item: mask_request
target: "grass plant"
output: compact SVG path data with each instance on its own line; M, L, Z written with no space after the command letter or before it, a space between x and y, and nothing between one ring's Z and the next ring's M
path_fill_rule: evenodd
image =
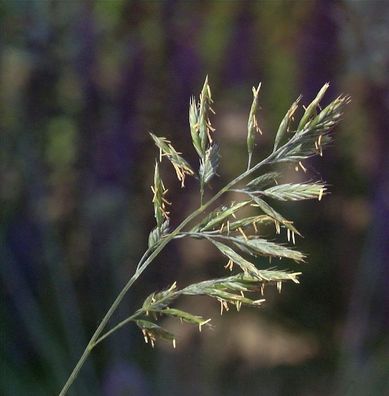
M94 348L122 327L132 323L140 328L146 343L152 346L161 339L169 341L176 348L176 336L160 325L161 317L170 317L198 326L199 330L210 325L211 319L174 308L177 299L183 295L205 295L220 303L220 312L227 311L232 305L239 311L242 306L257 307L264 303L263 292L266 285L275 285L280 292L284 282L299 283L300 272L292 272L273 268L258 268L253 259L260 257L290 259L296 262L305 262L306 256L295 248L266 238L261 233L261 227L266 224L273 224L276 235L286 231L288 241L294 244L296 235L300 235L293 222L285 217L272 206L272 201L297 201L309 199L321 200L327 192L327 185L320 180L301 183L282 183L282 174L268 169L275 165L288 162L297 170L306 171L303 161L313 156L323 156L323 150L332 140L330 132L341 119L343 108L349 101L348 96L339 96L322 109L320 103L328 88L328 83L322 87L312 102L305 107L300 119L296 121L301 95L291 106L282 120L275 135L273 149L263 161L253 164L253 155L257 135L262 133L258 119L260 84L253 88L253 102L248 116L247 135L247 167L244 171L205 201L205 190L211 179L217 176L220 155L219 148L214 139L215 130L211 123L213 100L207 77L198 99L191 98L189 108L190 138L199 158L199 167L197 171L190 165L167 138L150 134L159 151L155 164L152 191L152 200L156 225L149 235L147 249L140 259L135 271L118 295L95 331L60 393L64 396L78 376L81 368ZM180 289L175 282L164 290L155 292L146 297L141 307L126 319L108 328L109 322L128 291L159 254L173 239L193 238L208 240L226 259L225 267L230 273L226 276L194 283ZM195 177L199 180L200 206L190 214L173 230L170 226L170 205L160 169L161 162L170 161L183 188L187 177ZM238 192L239 202L218 202L230 191ZM252 213L248 216L242 208L251 208Z

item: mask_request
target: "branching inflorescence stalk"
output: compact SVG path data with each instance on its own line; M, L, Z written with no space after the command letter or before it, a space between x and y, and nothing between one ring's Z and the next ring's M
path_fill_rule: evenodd
M139 263L139 267L123 288L109 309L91 338L87 346L60 393L59 396L64 396L77 377L80 370L84 364L94 347L109 335L120 329L124 325L136 318L139 315L136 313L119 324L112 329L105 335L100 337L112 316L133 284L165 247L168 243L176 237L185 226L203 213L218 199L225 193L238 183L264 165L269 163L274 156L272 153L268 158L240 175L226 185L208 201L196 210L177 226L175 230L164 237L157 248L148 256L149 248L145 253ZM142 259L144 260L142 264Z
M158 162L155 166L153 193L154 210L157 226L149 235L149 246L141 258L134 273L113 302L89 341L84 351L62 389L59 395L64 396L78 376L80 371L93 349L105 339L130 322L136 322L143 332L146 341L154 345L157 336L175 341L174 337L156 324L144 319L151 312L161 315L170 315L193 324L198 324L200 328L210 320L168 307L180 294L197 295L207 295L218 300L221 304L221 311L231 303L239 310L241 305L258 306L263 300L252 300L244 295L243 292L255 292L259 286L262 294L265 282L276 283L280 292L282 282L291 280L296 283L299 273L289 273L284 271L260 270L224 243L232 243L255 256L282 257L301 260L305 256L301 253L259 238L255 234L247 237L242 228L251 222L250 218L242 219L237 228L244 237L231 235L227 219L227 234L223 234L224 223L217 219L225 220L230 215L235 216L235 211L250 202L264 212L266 217L273 221L278 234L281 226L287 228L288 238L298 232L291 223L278 213L261 198L268 197L284 201L318 198L320 200L325 190L325 185L317 183L295 184L283 184L263 190L264 185L274 182L275 172L267 173L253 180L239 191L249 196L249 200L210 213L211 219L203 228L184 231L185 227L203 214L224 194L265 165L284 162L289 162L306 171L301 161L314 155L322 154L322 147L331 140L327 133L340 119L342 106L350 100L346 97L339 97L317 113L320 101L329 85L325 84L316 97L307 108L296 130L290 132L290 126L300 98L293 104L282 121L277 132L272 154L252 167L252 156L255 144L255 132L261 132L257 118L259 106L258 101L259 86L253 89L253 103L249 114L247 144L248 152L248 169L228 183L207 201L203 203L204 187L215 174L219 163L218 146L213 142L211 134L214 130L209 120L212 101L210 89L206 78L198 104L193 98L190 103L189 118L192 142L200 158L199 178L201 203L199 207L181 222L172 232L168 232L169 220L166 207L169 203L164 196L167 191L160 177ZM243 271L235 276L197 283L180 290L175 290L175 284L165 292L154 293L146 299L142 307L133 314L107 330L107 325L120 304L132 286L170 241L184 237L204 238L213 243L229 260L227 267L231 269L235 262ZM151 135L160 151L160 162L165 156L172 164L183 187L186 175L193 176L194 172L189 165L174 148L168 139ZM254 220L252 225L257 232ZM223 243L215 240L220 238Z

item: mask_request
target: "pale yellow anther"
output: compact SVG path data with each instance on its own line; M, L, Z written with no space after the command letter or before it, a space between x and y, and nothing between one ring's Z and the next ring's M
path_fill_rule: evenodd
M240 233L241 233L245 240L248 240L248 238L241 227L238 228L238 229Z
M301 161L299 161L299 164L302 169L304 172L305 174L307 170L303 165Z
M280 224L279 222L275 220L275 226L277 235L278 234L280 234Z
M177 287L177 283L175 280L174 282L170 287L168 290L168 291L172 291Z
M256 234L257 232L258 234L258 230L256 224L256 223L254 220L252 224Z
M200 323L199 324L199 332L203 331L202 330L202 326L203 326L211 321L211 319L207 319L207 320Z
M213 142L210 132L210 130L209 125L206 130L208 138L211 144Z
M162 198L162 201L168 205L169 205L173 204L165 198Z
M149 343L148 342L147 332L143 329L142 331L145 343Z
M220 303L220 315L224 314L223 313L224 303L223 305L223 300L220 299L219 301Z
M226 264L224 268L229 269L231 272L233 269L233 265L234 263L230 258L227 264Z

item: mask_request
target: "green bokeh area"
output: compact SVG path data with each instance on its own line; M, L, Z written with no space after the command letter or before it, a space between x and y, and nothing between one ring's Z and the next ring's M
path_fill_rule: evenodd
M283 203L277 207L284 216L292 219L305 238L297 238L297 248L308 254L307 264L275 260L270 265L303 272L300 285L287 284L279 295L274 286L264 291L267 302L258 309L249 308L220 314L218 303L207 298L182 298L175 307L212 318L214 329L198 329L166 319L162 325L177 334L177 349L162 341L152 350L135 325L126 326L95 349L69 394L105 396L134 395L260 395L269 396L310 395L386 395L389 391L389 203L388 69L389 5L384 1L319 0L305 1L257 1L5 0L0 6L2 33L0 63L1 196L0 249L2 300L1 395L57 395L102 317L135 268L154 225L152 194L154 159L158 154L148 132L169 138L194 169L199 166L189 133L188 108L191 95L198 95L207 74L210 82L216 114L212 120L222 157L219 174L205 194L209 197L245 169L247 120L252 98L251 88L261 82L259 123L264 135L258 136L253 161L259 161L271 151L275 133L286 111L301 92L305 106L327 80L331 84L323 105L345 92L353 99L334 135L334 142L322 157L306 161L307 174L286 165L280 168L284 180L326 180L331 193L318 202ZM164 289L176 281L180 286L225 274L225 259L201 240L173 241L133 287L114 318L112 324L133 313L152 291ZM199 204L198 182L192 178L182 190L169 163L162 163L161 174L168 191L173 225L178 223ZM257 266L269 267L266 259ZM274 230L263 229L266 236Z

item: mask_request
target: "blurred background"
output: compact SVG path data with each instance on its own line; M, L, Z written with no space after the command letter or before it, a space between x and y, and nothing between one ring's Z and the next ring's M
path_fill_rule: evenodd
M332 82L325 104L342 92L353 97L341 124L335 131L335 142L322 158L307 161L308 179L324 178L331 186L331 194L322 201L282 205L282 213L293 219L304 236L296 246L309 255L309 264L280 263L285 267L304 272L301 285L287 285L280 296L269 288L264 296L269 300L260 310L244 309L239 315L231 311L220 318L217 302L199 298L179 300L178 306L214 319L214 329L202 331L170 321L163 324L177 333L177 350L162 342L152 351L135 325L127 326L95 350L72 389L71 395L272 395L389 395L389 119L389 3L385 1L316 0L308 1L265 1L3 0L0 4L1 26L1 225L2 342L1 349L1 394L6 395L54 395L59 391L99 321L137 264L154 223L150 186L156 152L147 131L168 137L195 168L198 162L190 141L187 116L190 96L198 94L207 73L213 92L215 137L221 145L220 177L212 183L210 194L245 168L247 117L252 98L251 87L262 80L260 124L264 135L257 140L257 160L268 153L280 120L300 92L306 105L325 82ZM180 285L224 274L225 260L206 244L186 240L173 242L135 285L115 317L115 321L133 312L150 292L166 287L177 279ZM198 188L195 179L182 191L169 164L161 170L173 204L171 221L175 224L199 204ZM294 170L285 166L286 175Z

